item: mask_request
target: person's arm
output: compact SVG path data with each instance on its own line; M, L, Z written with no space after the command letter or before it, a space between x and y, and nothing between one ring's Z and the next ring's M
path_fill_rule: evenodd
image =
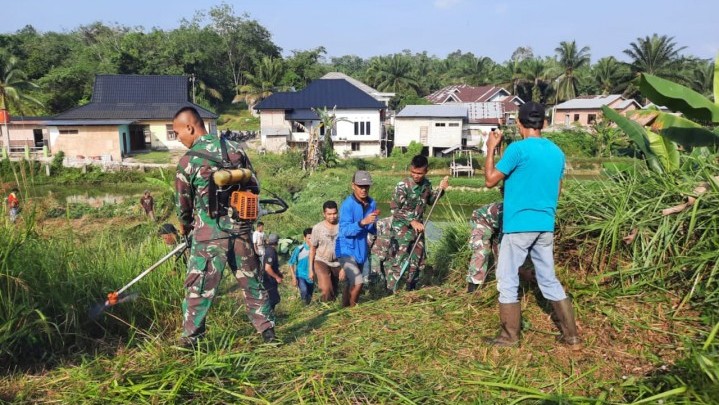
M375 223L377 218L377 215L374 210L367 216L358 220L354 216L351 209L343 205L340 209L339 228L338 233L344 237L350 238L354 238L358 236L362 230L368 229L367 227Z
M194 190L191 181L191 176L186 173L183 168L188 166L189 162L189 157L183 157L178 165L175 181L175 195L176 211L179 221L180 228L179 232L182 236L186 236L191 232L192 228L194 205Z
M310 245L310 249L308 259L308 273L310 280L314 280L315 277L314 266L315 259L317 246L313 243ZM311 239L312 242L315 239ZM314 231L313 229L313 233L314 235Z
M277 260L276 255L274 255L268 254L268 255L265 259L265 273L267 274L274 279L278 284L282 282L282 277L272 269L272 262Z
M495 150L501 141L502 135L501 131L495 130L489 134L487 142L487 155L485 161L485 186L489 188L496 186L499 182L505 178L505 174L496 169L494 159Z
M290 268L290 273L292 277L292 280L293 286L297 286L298 283L296 274L297 268L299 251L302 247L296 247L293 251L289 261L288 263Z
M434 204L435 200L443 196L445 192L449 185L448 183L449 177L450 176L445 176L440 182L439 187L440 191L435 195L434 190L430 190L430 195L427 203L431 205Z
M407 214L402 210L406 203L407 195L406 186L403 180L395 187L392 198L390 202L390 208L393 219L404 221L409 221Z

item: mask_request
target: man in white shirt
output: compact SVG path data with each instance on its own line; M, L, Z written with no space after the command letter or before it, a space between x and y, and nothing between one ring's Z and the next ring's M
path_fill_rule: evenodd
M254 247L256 253L259 258L260 263L262 263L264 255L265 238L264 229L264 222L258 222L256 226L256 230L254 231L252 236L252 240Z

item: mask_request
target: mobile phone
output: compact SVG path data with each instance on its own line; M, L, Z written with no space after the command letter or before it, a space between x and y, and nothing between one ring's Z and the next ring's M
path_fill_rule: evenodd
M496 130L497 128L491 128L491 132L497 131Z

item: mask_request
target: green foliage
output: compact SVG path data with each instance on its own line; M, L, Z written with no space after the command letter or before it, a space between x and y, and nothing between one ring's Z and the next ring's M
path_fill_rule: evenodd
M648 167L655 172L660 173L664 171L664 170L656 155L651 149L648 137L644 128L639 124L621 115L612 109L604 105L602 109L604 116L608 119L614 122L622 129L644 154Z
M594 157L597 153L597 143L595 137L591 134L581 129L572 129L568 130L565 130L549 132L543 132L543 136L558 145L567 156L578 157Z
M64 170L63 161L65 157L65 153L62 151L58 151L58 152L54 154L50 165L51 172L53 175L57 175L61 173Z
M719 104L714 103L702 95L687 87L662 78L647 74L641 74L638 79L638 86L642 93L646 97L656 104L668 107L670 110L680 112L690 119L707 122L719 123Z

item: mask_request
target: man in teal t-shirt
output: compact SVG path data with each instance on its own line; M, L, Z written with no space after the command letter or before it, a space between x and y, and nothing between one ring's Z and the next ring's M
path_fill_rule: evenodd
M299 290L301 298L306 305L310 304L312 295L314 290L314 285L313 281L309 276L309 258L310 246L309 246L312 230L312 228L306 228L303 232L304 243L300 246L296 247L293 251L290 258L289 263L293 280L293 285L297 286Z
M499 292L499 308L501 328L497 336L487 340L490 344L500 346L513 346L518 344L521 324L521 306L518 300L519 268L529 254L535 267L537 281L543 296L550 301L561 333L558 339L562 344L575 345L580 343L571 302L554 272L553 249L553 237L555 214L564 171L565 159L563 153L554 143L540 136L545 118L545 106L530 101L520 107L518 117L518 128L523 140L511 143L495 168L494 161L494 151L503 137L499 130L491 133L487 142L488 153L485 162L485 182L487 187L493 187L504 179L504 200L503 237L500 245L497 269L497 288Z

